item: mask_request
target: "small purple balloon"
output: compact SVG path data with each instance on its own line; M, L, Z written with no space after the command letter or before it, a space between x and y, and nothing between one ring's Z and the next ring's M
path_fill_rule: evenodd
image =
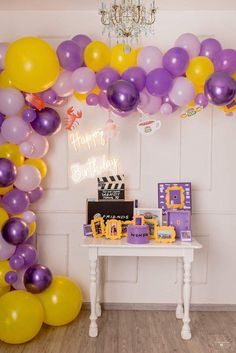
M216 53L213 58L213 62L215 67L215 71L226 72L224 73L233 74L235 71L236 73L236 50L232 49L223 49L225 50L221 50Z
M90 94L86 97L86 103L90 106L94 106L98 105L99 102L99 98L96 94L92 93Z
M151 95L159 97L167 95L171 89L173 85L173 80L171 75L167 70L162 68L158 68L150 72L147 76L146 82L146 86L147 90Z
M36 293L40 293L46 289L47 288L48 288L52 281L52 274L50 270L45 266L43 266L39 264L35 264L28 268L25 273L24 278L24 284L26 289L30 292L36 294Z
M74 41L70 40L65 40L67 41L64 41L58 46L57 51L57 55L61 66L65 69L69 71L73 71L82 66L83 62L83 51Z
M146 74L144 70L142 68L138 67L129 67L122 75L122 79L125 80L132 82L135 86L139 92L143 90L145 86L146 80Z
M17 278L17 273L14 271L8 271L5 276L5 280L7 283L11 285L15 283L16 282L18 277Z
M83 51L88 45L88 44L92 42L92 41L88 36L81 34L75 36L72 38L72 42L73 40Z
M111 83L120 79L120 76L118 72L114 69L110 67L106 67L96 73L96 82L99 88L104 91L107 91L108 88Z
M167 51L163 57L163 67L170 73L174 76L174 77L183 75L185 72L189 62L189 56L186 50L180 47L173 47Z
M234 99L236 94L236 81L230 76L227 73L223 72L214 72L210 77L205 84L204 88L204 92L208 99L210 103L211 103L218 106L222 106L230 104Z
M160 113L163 115L170 115L172 112L172 107L169 103L166 103L162 104L162 105L160 109Z
M204 109L208 104L208 99L204 93L199 93L195 98L194 100L196 105L202 106Z
M9 263L12 269L19 270L23 268L24 266L24 261L23 257L15 254L10 258Z
M45 108L42 110L37 112L37 116L35 120L31 123L31 125L35 131L39 134L43 136L49 136L55 134L60 129L61 125L61 120L59 115L54 109L50 108Z
M25 269L37 262L37 251L34 246L25 243L17 246L15 253L13 257L15 256L20 258L23 259L23 263L21 267L17 269ZM10 260L10 264L12 267L11 263L12 257ZM14 268L13 266L12 268Z
M200 54L198 55L207 57L212 60L214 56L217 52L221 51L222 48L220 42L213 38L209 38L204 40L201 42Z
M0 187L5 187L9 186L14 183L15 180L17 175L17 170L15 165L9 159L5 158L0 158Z
M175 112L178 108L178 106L173 103L170 99L169 96L163 96L162 99L162 104L167 103L171 105L172 107L172 112Z
M29 199L30 203L34 203L41 199L41 198L43 195L43 188L40 186L35 189L31 191L27 192L27 195Z
M16 217L12 217L6 221L2 228L2 236L6 242L10 243L11 244L16 245L20 244L24 242L28 236L29 232L29 229L26 223L21 219Z
M37 116L36 111L33 109L25 109L22 114L22 117L25 122L29 123L35 120Z
M45 103L53 105L57 100L58 96L56 92L52 89L49 89L45 91L40 94L41 98L43 99Z
M2 204L5 210L10 214L18 214L23 212L27 210L29 206L29 198L27 194L23 191L17 189L13 189L8 192L4 195L2 200Z
M123 80L119 80L114 82L108 87L108 89L107 94L108 100L112 107L117 110L123 112L130 112L134 110L137 106L139 102L139 93L137 89L134 84L128 81Z

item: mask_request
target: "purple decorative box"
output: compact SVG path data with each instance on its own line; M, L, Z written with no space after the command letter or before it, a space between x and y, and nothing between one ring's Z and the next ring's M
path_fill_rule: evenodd
M144 244L149 243L149 227L146 225L128 225L128 233L127 242L133 244Z
M168 210L167 213L167 224L168 226L172 226L175 228L176 234L176 238L181 238L181 231L184 231L191 230L191 214L189 210Z
M163 209L163 214L166 214L166 211L170 209L174 209L174 210L178 209L182 209L191 211L191 184L190 182L187 182L183 183L158 183L158 207Z

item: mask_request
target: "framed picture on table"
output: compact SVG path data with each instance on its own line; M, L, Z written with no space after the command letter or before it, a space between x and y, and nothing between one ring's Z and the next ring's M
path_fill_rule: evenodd
M92 233L94 238L99 238L105 235L105 226L104 219L101 217L96 217L98 218L94 218L91 222Z
M112 220L108 220L106 223L106 238L112 240L121 239L122 234L122 230L121 221L113 219Z
M144 225L145 224L148 226L149 230L149 235L150 239L155 239L156 235L157 237L158 222L156 220L152 219L145 219L144 221Z
M162 209L160 208L135 208L134 212L135 214L135 216L137 216L139 215L144 217L144 220L155 220L159 226L162 226Z
M175 241L176 233L174 227L170 226L160 226L162 227L157 227L157 234L155 238L155 240L159 243L170 243Z
M121 236L123 237L127 237L128 235L128 225L133 224L134 224L134 221L122 221L121 224Z
M180 233L180 237L181 241L190 242L192 241L192 234L191 230L182 230Z

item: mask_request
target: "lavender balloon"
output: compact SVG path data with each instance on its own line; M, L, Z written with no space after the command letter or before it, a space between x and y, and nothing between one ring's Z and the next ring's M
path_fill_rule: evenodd
M17 273L14 271L10 271L6 273L5 277L5 281L9 284L11 285L15 283L16 282L18 277L17 278Z
M226 73L224 72L214 72L210 77L205 84L204 91L210 103L211 103L218 106L223 106L229 104L234 100L236 93L236 81Z
M24 212L29 206L29 198L26 193L17 189L12 189L14 190L11 190L3 196L2 203L3 206L6 211L10 214L18 214Z
M30 158L41 158L47 153L49 148L49 144L47 138L35 132L34 132L32 133L31 133L27 141L26 142L21 144L20 147L21 151L25 157Z
M166 103L170 104L172 108L172 112L175 112L178 108L178 106L173 103L170 99L168 95L167 96L163 96L162 99L162 104Z
M61 127L61 120L59 115L54 109L50 108L44 108L44 109L38 112L37 111L37 116L35 120L31 123L31 125L35 131L39 134L43 136L49 136L55 134Z
M92 41L88 36L81 34L75 36L72 38L72 42L73 40L83 51L87 46L88 44L92 42Z
M14 256L10 259L10 264L13 269L15 267L12 267L11 262L13 257L17 257L23 259L23 263L21 267L17 269L25 269L37 262L37 251L34 246L25 243L17 246Z
M34 203L41 199L41 198L43 195L43 188L40 186L35 189L31 191L27 192L27 195L30 201L30 203Z
M123 80L119 80L117 81L112 83L108 88L107 94L108 100L112 107L118 111L129 112L133 110L137 107L139 100L139 93L135 86L135 85L128 81Z
M213 38L209 38L204 40L201 43L200 54L198 55L203 56L205 56L212 60L214 56L217 52L221 51L222 48L220 42Z
M194 99L196 105L202 106L204 109L208 104L208 99L204 93L200 93L195 97L195 101Z
M26 290L25 286L24 285L24 279L25 269L23 270L19 270L16 272L17 276L17 280L13 283L12 282L12 287L17 290Z
M5 115L1 113L0 114L0 129L2 125L2 123L3 123L5 119Z
M73 71L82 66L83 62L83 52L82 50L74 41L70 40L66 40L59 45L57 49L57 53L60 64L63 68L69 71Z
M74 89L80 93L85 94L93 90L93 89L96 85L96 77L94 72L89 68L85 67L81 67L73 72L71 79L73 89Z
M16 167L11 161L11 160L4 158L0 158L0 187L5 187L9 186L14 183L15 180L17 175L17 171Z
M122 79L125 80L132 82L135 86L139 92L143 90L145 86L146 78L146 74L144 70L142 68L138 67L129 67L122 75Z
M162 115L170 115L172 112L172 107L169 103L165 103L161 105L160 112Z
M174 47L167 51L163 57L163 67L174 76L180 76L184 74L188 65L189 61L189 56L186 50L182 48L178 47Z
M8 141L12 143L18 144L26 140L28 137L30 133L30 126L23 120L18 116L11 116L4 120L4 121L1 128L1 132L4 138Z
M87 104L90 106L94 106L98 105L99 101L99 97L96 94L92 93L88 95L86 99Z
M56 92L52 89L49 89L41 93L41 97L45 102L45 103L53 105L56 101L58 97Z
M37 115L35 110L33 109L25 109L22 114L22 117L25 122L29 123L36 119Z
M138 66L142 68L147 73L157 68L161 68L162 66L162 54L160 50L156 47L152 46L146 46L148 47L144 47L140 52L137 58L137 62Z
M120 76L118 72L114 69L110 67L105 67L105 68L101 70L96 73L96 81L99 88L104 91L107 91L108 88L111 83L120 79Z
M1 234L0 235L0 261L6 260L10 258L14 253L16 249L16 246L8 243L4 240Z
M236 72L236 50L232 49L226 49L219 51L215 54L213 58L213 62L215 67L215 71L222 71L227 73L232 74L235 72Z
M193 84L191 81L184 77L177 77L174 81L173 87L172 88L169 94L169 96L172 102L178 106L184 106L193 100L193 99L195 95L195 89Z
M157 113L160 109L161 105L161 101L162 101L160 97L153 96L149 94L144 90L140 95L141 96L140 103L138 106L138 111L144 114L153 115Z
M180 35L176 41L175 44L176 47L180 47L186 50L190 58L192 58L198 56L200 51L200 42L196 36L194 34L190 33L185 33L181 35Z
M167 95L171 89L173 84L173 80L171 75L170 74L167 70L162 68L159 68L152 71L147 75L146 84L147 91L152 95L158 97Z
M36 218L36 216L34 212L29 210L24 212L23 211L22 218L27 224L29 224L35 222Z
M73 92L74 91L72 85L71 78L72 80L72 72L68 71L64 71L62 72L61 72L56 82L52 88L56 93L59 97L66 97L70 96ZM54 105L56 103L55 101Z
M0 88L0 112L6 115L15 115L23 108L24 104L25 103L23 94L21 92L14 88Z
M52 281L52 274L50 270L46 267L39 264L35 264L28 268L25 273L24 278L24 284L26 289L30 292L35 294L36 293L40 293L46 289L47 288L48 288Z
M107 95L105 92L101 91L99 95L99 103L100 107L106 110L109 110L110 109L110 105L108 100Z
M21 219L16 217L11 217L13 218L8 219L3 226L2 231L2 235L5 241L13 245L17 245L23 243L26 239L27 238L29 233L29 229L26 223Z

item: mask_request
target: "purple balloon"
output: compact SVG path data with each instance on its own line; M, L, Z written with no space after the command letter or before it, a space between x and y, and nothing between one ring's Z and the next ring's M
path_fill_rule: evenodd
M27 244L24 243L17 246L14 256L10 259L10 264L12 268L15 268L11 265L11 261L13 257L17 257L22 259L23 261L23 263L21 267L17 269L25 269L37 262L37 251L33 245Z
M223 72L214 72L210 77L205 84L204 91L210 103L215 104L213 105L221 106L229 104L233 101L236 94L236 81L230 76L227 73Z
M33 109L25 109L22 114L22 117L25 122L29 123L35 120L37 116L36 111Z
M138 111L142 113L143 114L153 115L157 113L160 109L161 105L161 98L159 97L153 96L149 94L146 90L143 90L140 94L140 103L138 106Z
M6 221L2 228L2 235L5 241L11 244L16 245L20 244L24 242L28 236L29 232L29 229L26 223L21 219L16 217L12 217Z
M150 72L147 76L146 82L146 86L147 90L151 95L159 97L167 95L171 89L173 84L173 80L171 75L167 70L162 68L158 68Z
M2 204L5 210L10 214L18 214L23 212L28 209L29 205L29 198L26 193L22 191L17 189L13 189L8 192L4 195L2 200Z
M96 82L99 88L104 91L107 91L108 88L110 84L111 84L115 81L119 80L120 78L120 76L118 72L114 69L110 67L106 67L96 73Z
M45 91L40 94L41 98L46 102L44 103L50 104L54 104L57 100L58 96L56 92L52 89L49 89Z
M30 203L34 203L41 199L41 198L43 195L43 188L40 186L35 189L31 191L27 192L27 195L29 199Z
M99 103L100 107L106 110L109 110L110 109L110 105L108 100L107 95L105 92L101 91L99 95Z
M220 42L213 38L209 38L204 40L201 42L200 56L205 56L212 60L215 54L221 50L222 48Z
M182 48L178 47L174 47L167 51L163 57L163 67L173 75L174 77L183 75L185 72L189 62L189 56L186 50Z
M108 100L112 107L117 110L120 111L125 112L129 112L133 110L137 107L139 100L139 93L137 89L134 84L128 81L123 80L119 80L114 82L109 86L107 93Z
M10 271L6 273L5 277L5 281L9 284L11 285L15 283L16 282L18 277L17 278L17 273L14 271Z
M99 99L98 95L97 95L93 93L89 94L86 98L86 103L90 106L94 106L98 105L99 101Z
M25 273L24 278L24 283L25 287L29 292L34 293L40 293L46 289L47 288L48 288L52 281L52 274L50 270L45 266L43 266L39 264L35 264L28 268Z
M73 71L82 66L83 62L83 51L74 41L70 40L66 40L59 45L57 49L57 53L60 64L63 68L69 71Z
M143 90L145 86L146 78L146 74L144 70L142 68L138 67L129 67L122 75L122 79L125 80L132 82L135 86L139 92Z
M208 104L208 99L204 93L200 93L195 97L195 101L194 99L196 105L202 106L204 109Z
M38 112L37 111L37 116L35 120L31 123L31 125L36 132L41 135L45 136L49 136L55 134L61 127L61 120L59 115L54 109L50 108L44 108L44 109Z
M15 246L8 243L4 240L1 234L0 235L0 261L6 260L10 258L14 253L16 249L16 247Z
M15 180L17 175L17 171L16 167L11 161L11 160L4 158L0 158L0 187L5 187L9 186L14 183Z
M232 74L235 72L236 72L236 50L232 49L226 49L219 51L215 54L213 58L213 62L215 67L215 71L222 71L227 73Z
M2 123L3 123L5 119L5 115L1 113L0 114L0 129L2 125Z
M190 33L184 33L178 37L175 43L175 46L178 47L184 48L187 52L190 58L192 58L198 56L200 51L200 42L196 36L194 34Z
M37 245L37 243L36 234L35 234L31 235L31 236L27 238L23 244L27 244L32 245L35 249Z
M10 258L9 263L12 269L18 270L23 268L24 266L24 261L23 257L15 254Z
M73 40L83 51L88 45L88 44L92 42L92 41L88 36L81 34L75 36L72 38L72 42Z
M167 103L171 105L172 107L172 112L175 112L178 108L178 106L173 103L170 99L169 96L163 96L162 99L162 104Z
M160 109L160 113L163 115L169 115L171 114L173 110L172 111L172 107L169 103L166 103L162 104L162 105Z

